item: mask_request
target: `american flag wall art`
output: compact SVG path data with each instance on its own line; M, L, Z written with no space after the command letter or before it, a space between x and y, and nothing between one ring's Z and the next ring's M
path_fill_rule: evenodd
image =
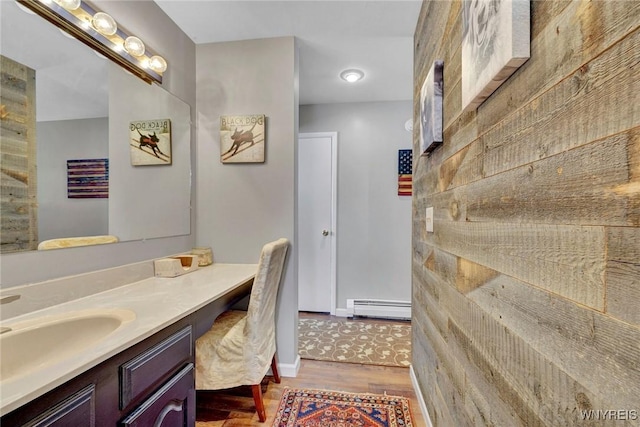
M68 198L108 198L108 183L109 179L108 164L108 159L83 159L79 160L67 160L67 178Z
M398 196L412 196L412 149L404 149L398 151Z

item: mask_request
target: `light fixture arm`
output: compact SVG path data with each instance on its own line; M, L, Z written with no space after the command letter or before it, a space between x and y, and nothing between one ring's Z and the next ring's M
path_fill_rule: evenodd
M51 0L47 1L41 0L15 0L25 6L56 26L70 34L77 39L148 83L156 82L162 84L162 74L149 68L150 60L155 54L147 48L145 53L141 56L137 57L129 54L123 47L124 40L131 35L119 27L113 36L106 36L97 31L91 24L92 17L99 11L83 1L77 10L68 10Z

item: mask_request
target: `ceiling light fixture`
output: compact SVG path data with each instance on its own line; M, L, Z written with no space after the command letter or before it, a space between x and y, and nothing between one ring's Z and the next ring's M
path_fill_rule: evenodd
M364 77L364 73L361 70L355 69L344 70L341 74L340 72L340 77L344 80L350 83L352 83L356 82L360 80Z
M167 68L166 60L149 50L140 38L127 34L126 30L119 28L116 22L110 15L95 9L87 3L81 0L17 0L18 4L27 8L41 16L69 34L91 47L96 51L112 60L128 71L149 83L155 82L162 83L162 74Z

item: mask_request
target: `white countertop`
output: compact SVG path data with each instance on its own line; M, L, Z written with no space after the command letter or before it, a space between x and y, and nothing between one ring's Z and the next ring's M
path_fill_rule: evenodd
M0 382L0 414L4 415L60 385L205 306L252 279L257 271L257 264L214 264L175 278L165 278L153 277L109 290L12 318L2 323L2 327L45 316L58 316L65 313L96 309L125 309L135 312L135 319L123 325L98 343L72 356L44 368L35 368L32 372Z

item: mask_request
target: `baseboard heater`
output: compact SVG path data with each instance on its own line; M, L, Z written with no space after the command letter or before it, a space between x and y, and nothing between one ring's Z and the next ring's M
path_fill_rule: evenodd
M373 299L347 299L347 312L349 317L357 316L383 318L396 319L402 319L411 320L411 303L407 301L387 300Z

